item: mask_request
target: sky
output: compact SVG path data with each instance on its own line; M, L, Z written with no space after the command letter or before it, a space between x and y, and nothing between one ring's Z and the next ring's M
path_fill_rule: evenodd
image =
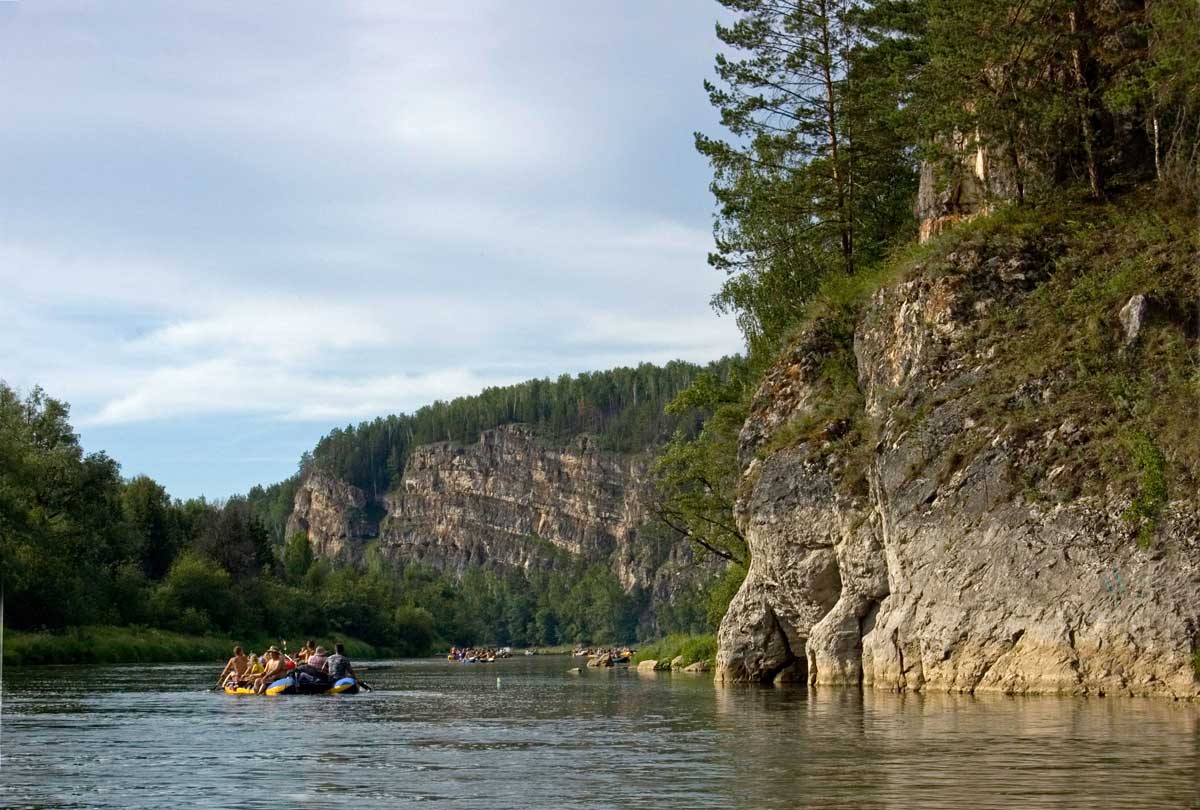
M704 260L712 242L708 165L692 146L694 131L720 132L701 82L711 76L720 6L709 0L386 2L66 2L18 0L0 6L0 379L24 390L36 384L68 403L86 450L109 452L127 475L150 474L177 497L224 497L292 475L301 454L332 428L519 380L679 358L703 363L741 349L736 326L708 306L721 278Z

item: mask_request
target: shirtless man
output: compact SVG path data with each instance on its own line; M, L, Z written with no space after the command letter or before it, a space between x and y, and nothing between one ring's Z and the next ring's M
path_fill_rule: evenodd
M224 686L231 682L235 685L244 680L251 668L251 661L240 645L233 648L233 657L228 660L218 679L218 687Z
M271 646L266 653L265 672L254 681L254 688L256 693L261 695L271 683L287 676L286 662L278 648Z

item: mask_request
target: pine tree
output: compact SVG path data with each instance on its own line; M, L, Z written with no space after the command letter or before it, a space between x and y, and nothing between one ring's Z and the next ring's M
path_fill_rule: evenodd
M719 206L714 228L716 248L708 260L729 277L713 302L718 311L735 313L752 350L771 350L795 320L822 277L831 272L854 273L857 266L875 256L899 223L909 216L915 173L906 143L897 126L898 97L868 75L871 63L855 57L871 44L858 24L864 7L852 0L719 0L739 17L731 26L717 25L717 35L739 56L717 55L716 70L720 83L704 84L731 138L723 141L697 132L695 145L714 167L712 190Z

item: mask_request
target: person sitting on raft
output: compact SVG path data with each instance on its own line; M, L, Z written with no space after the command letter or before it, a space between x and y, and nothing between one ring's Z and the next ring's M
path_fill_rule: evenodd
M306 641L300 650L297 654L296 659L297 664L303 664L315 651L315 645L312 639Z
M323 646L317 646L308 657L304 664L310 668L325 673L327 672L327 652Z
M265 656L267 660L264 671L259 677L255 679L253 684L255 692L261 695L271 683L286 676L287 672L286 662L277 647L271 645Z
M245 653L242 647L238 645L233 648L233 657L228 660L218 679L218 686L223 686L231 683L236 685L245 680L251 669L251 660Z
M325 648L318 645L305 662L296 668L296 675L299 685L303 687L327 687L331 684L327 669L327 657Z
M359 677L352 667L348 658L345 656L344 645L340 642L335 644L335 650L334 654L328 657L326 662L328 675L331 682L335 683L339 680L348 676L353 678L358 681Z

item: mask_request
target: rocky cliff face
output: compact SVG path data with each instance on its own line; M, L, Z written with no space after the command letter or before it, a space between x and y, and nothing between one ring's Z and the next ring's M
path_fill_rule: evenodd
M1043 495L1072 472L1045 463L1053 447L1087 441L1087 425L1047 423L1035 432L1017 432L984 417L972 391L994 371L996 346L976 328L987 309L1017 303L1050 271L1036 256L981 256L968 250L935 272L922 268L876 294L855 329L852 358L858 378L857 422L873 429L855 441L842 439L840 422L825 423L820 404L831 396L820 360L829 350L828 323L814 322L762 383L741 436L742 484L737 516L751 549L751 568L719 631L718 679L725 681L807 680L811 684L857 684L899 690L1197 697L1200 689L1194 658L1200 643L1200 513L1194 500L1173 502L1164 509L1154 546L1142 549L1122 514L1130 499L1117 493L1058 498ZM1032 384L1012 396L1051 397L1056 391L1053 381ZM1032 486L1025 471L1049 469ZM781 441L789 425L801 440Z
M420 563L459 577L470 568L519 568L527 571L552 565L556 554L609 565L627 592L641 587L667 600L672 589L695 583L696 571L688 548L678 543L666 544L644 536L650 456L605 452L585 435L564 447L547 445L524 425L509 425L485 432L475 444L436 443L416 448L406 466L400 487L377 502L358 488L318 472L311 473L298 489L287 532L306 531L317 556L348 562L360 561L369 542L376 541L383 556L397 564ZM677 576L682 568L693 570Z
M915 211L919 224L919 239L923 242L942 232L951 225L987 212L998 202L1015 199L1018 191L1011 160L1005 160L995 148L987 148L980 144L978 137L958 134L942 145L958 159L944 164L922 163Z
M341 563L352 563L360 561L367 541L378 536L378 510L373 510L365 493L359 488L318 471L308 475L297 491L286 527L286 536L290 537L297 532L307 533L315 556Z
M382 549L392 559L419 562L460 575L470 567L497 565L527 569L546 564L551 548L591 561L610 561L626 590L649 583L654 573L638 563L638 531L646 519L647 457L601 452L586 435L564 449L543 445L528 427L511 424L484 433L474 446L442 443L418 447L407 464L401 487L387 498L387 517L382 529Z

